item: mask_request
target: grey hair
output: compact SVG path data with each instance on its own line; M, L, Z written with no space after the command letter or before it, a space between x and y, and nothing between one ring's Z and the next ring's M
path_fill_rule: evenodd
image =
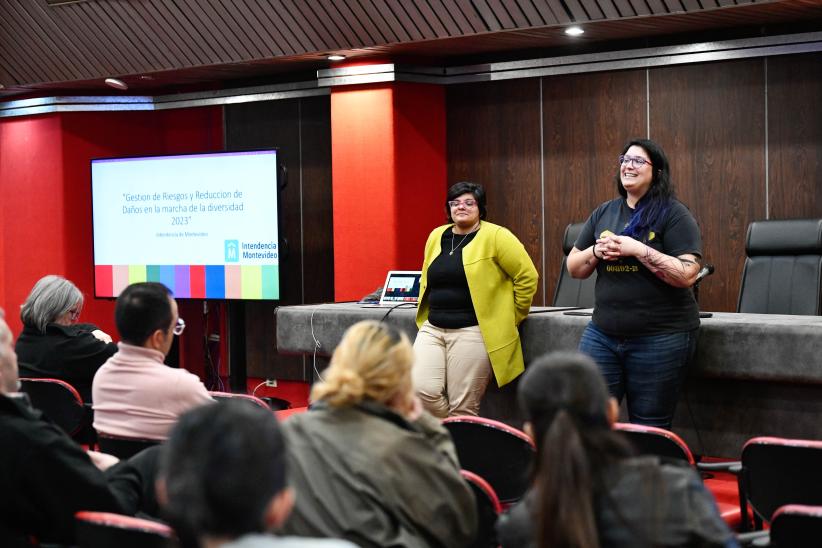
M5 369L9 357L8 355L7 348L9 348L13 338L11 331L5 321L5 315L3 309L0 307L0 369Z
M47 275L38 281L21 307L21 319L24 325L37 328L41 333L46 333L46 326L54 321L77 305L82 306L83 302L83 296L79 289L71 282L60 276L54 275Z

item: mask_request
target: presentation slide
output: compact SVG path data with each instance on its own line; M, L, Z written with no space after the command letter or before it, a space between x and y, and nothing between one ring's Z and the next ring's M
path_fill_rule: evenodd
M95 292L97 297L115 297L129 284L142 281L161 281L179 298L236 299L279 299L279 260L277 206L277 152L264 151L91 160L95 278Z

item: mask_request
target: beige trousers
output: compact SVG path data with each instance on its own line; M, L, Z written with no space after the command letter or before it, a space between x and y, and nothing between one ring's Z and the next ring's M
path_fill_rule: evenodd
M442 418L459 415L478 415L481 401L492 374L491 364L478 326L455 329L445 329L436 327L425 321L420 329L414 342L415 362L412 373L415 389L427 411L436 417Z

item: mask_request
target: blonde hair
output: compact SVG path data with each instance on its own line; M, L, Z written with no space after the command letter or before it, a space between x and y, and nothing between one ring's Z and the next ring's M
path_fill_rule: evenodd
M412 347L406 335L386 324L373 321L363 321L355 324L347 330L333 355L323 381L315 385L311 393L311 400L316 401L323 401L334 407L354 406L364 400L371 400L384 404L389 404L398 396L411 391L411 368L414 360Z

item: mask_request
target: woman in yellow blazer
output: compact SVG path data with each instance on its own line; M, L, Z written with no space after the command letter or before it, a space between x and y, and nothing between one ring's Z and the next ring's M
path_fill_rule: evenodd
M517 327L528 314L537 285L538 274L524 246L509 230L486 221L486 199L483 187L476 183L458 182L447 193L446 211L451 223L434 229L427 240L422 271L420 303L417 314L418 334L414 344L415 358L413 377L417 392L427 410L435 416L476 415L492 372L499 386L505 385L524 371L523 355Z

